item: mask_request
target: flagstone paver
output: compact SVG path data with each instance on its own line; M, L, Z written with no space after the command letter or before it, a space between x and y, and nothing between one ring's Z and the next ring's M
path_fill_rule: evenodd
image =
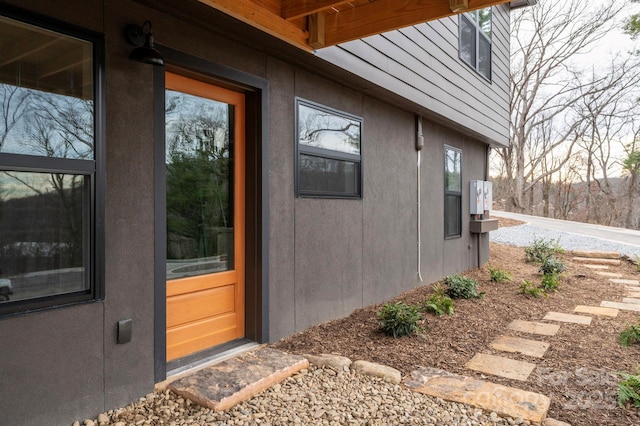
M409 377L405 379L404 385L411 390L445 400L452 401L477 407L487 411L517 419L518 418L539 424L543 422L545 418L550 405L550 399L546 396L541 394L505 386L450 373L435 368L419 367L417 371L412 372Z
M515 360L509 358L481 353L477 353L474 357L465 364L465 368L481 372L515 380L526 381L529 376L536 366L535 364L523 361Z
M628 297L626 297L622 299L623 303L635 304L640 305L640 299L636 298Z
M639 280L631 279L624 279L610 278L609 281L615 283L620 284L633 285L635 286L640 284L640 282Z
M634 311L635 312L640 312L640 305L638 304L634 304L615 302L608 301L605 301L601 302L600 306L604 307L615 308L622 310Z
M633 292L640 292L640 287L634 286L630 286L628 285L624 288L626 288L626 290Z
M574 256L586 258L610 259L620 259L620 252L602 251L593 251L577 250L573 250L572 252Z
M635 298L640 298L640 292L638 292L628 291L627 294L628 297Z
M522 320L513 320L507 327L508 329L521 332L541 335L552 336L556 334L559 330L560 326L556 324L552 324L526 321Z
M609 269L609 266L607 265L595 265L585 264L581 266L583 266L589 269L598 270L604 270Z
M502 335L490 344L490 347L494 349L506 352L517 352L529 356L542 358L549 346L550 343L533 340L525 339L517 337L507 336Z
M574 312L591 314L594 315L612 317L617 317L619 310L614 308L609 308L594 306L579 305L574 308Z
M622 278L623 275L621 273L605 272L599 271L594 272L598 275L613 278Z
M622 262L618 259L607 259L597 258L577 257L573 257L572 260L578 263L595 264L615 266L619 266Z
M556 312L548 312L542 320L548 320L586 325L590 325L593 317L580 315L571 314Z

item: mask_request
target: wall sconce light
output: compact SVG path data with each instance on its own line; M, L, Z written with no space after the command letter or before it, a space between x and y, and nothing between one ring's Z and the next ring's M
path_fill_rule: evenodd
M161 54L154 48L154 39L151 30L152 26L150 21L146 20L142 27L134 24L127 25L126 30L126 36L129 43L136 46L129 55L129 59L141 62L158 66L164 66L164 60Z

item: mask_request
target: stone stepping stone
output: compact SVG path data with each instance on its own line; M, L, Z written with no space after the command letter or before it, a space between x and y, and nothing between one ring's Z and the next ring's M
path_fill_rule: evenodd
M604 270L609 269L609 266L607 265L595 265L585 264L583 266L589 269L598 270Z
M617 266L621 265L620 259L610 259L598 258L578 257L574 257L571 259L575 262L580 263L590 264L603 265Z
M634 292L639 292L640 294L640 287L632 286L627 285L626 288L627 291Z
M540 425L546 417L550 404L550 399L545 395L459 375L455 375L435 368L420 367L405 379L404 384L407 388L416 392L445 400L473 406L496 414L513 418L520 418Z
M245 353L185 376L169 384L168 388L177 394L205 407L218 411L223 411L230 408L236 404L252 397L271 386L284 380L300 370L308 367L309 363L307 359L303 357L289 354L270 348L264 347L253 351Z
M620 309L621 310L625 310L637 312L640 312L640 304L634 304L615 302L608 301L604 301L602 302L601 302L600 306L604 307Z
M638 298L626 297L624 298L623 299L623 303L635 304L640 305L640 299Z
M525 339L517 337L505 336L499 336L496 340L491 343L490 347L497 350L507 352L515 352L534 357L542 358L549 346L550 343L533 340Z
M623 275L621 273L605 272L599 271L594 272L598 275L606 277L615 278L622 278Z
M618 309L592 306L579 305L574 308L574 312L590 314L600 316L617 317L619 311Z
M588 316L578 315L556 312L548 312L542 320L548 320L586 325L590 325L593 317Z
M574 256L579 257L587 258L608 259L620 259L620 252L598 251L574 250L572 252Z
M628 297L635 298L640 298L640 292L636 292L628 291L627 294Z
M610 278L609 281L618 284L623 284L636 286L636 285L640 284L640 281L638 280L630 279L626 279Z
M474 357L465 364L466 368L484 373L515 380L526 381L529 376L536 366L535 364L523 361L514 360L509 358L481 353L477 353Z
M556 334L559 330L560 326L556 324L552 324L526 321L522 320L513 320L507 327L508 329L521 332L548 336L552 336Z

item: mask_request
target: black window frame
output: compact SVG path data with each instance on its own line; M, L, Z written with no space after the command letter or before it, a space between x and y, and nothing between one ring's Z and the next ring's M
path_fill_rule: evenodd
M104 255L105 143L105 40L104 35L96 32L7 5L0 5L0 16L91 43L92 47L93 75L93 104L94 148L93 159L73 159L9 153L0 153L0 171L51 173L57 173L81 176L90 180L85 194L89 199L83 206L83 210L87 211L88 223L84 224L86 233L84 239L87 246L83 246L84 268L83 275L88 285L87 289L78 291L18 300L10 300L0 304L0 319L18 315L77 304L104 300Z
M361 117L320 104L300 97L295 97L295 145L295 196L301 198L353 199L357 200L362 199L363 177L362 145L363 121ZM304 104L304 106L338 116L345 119L358 121L360 126L360 133L359 154L354 154L323 148L309 146L300 143L299 138L299 106ZM321 191L305 190L300 187L300 159L302 155L310 156L318 158L355 163L358 169L356 175L357 181L354 193L331 191Z
M459 59L473 70L481 77L491 84L492 81L493 59L493 46L492 42L493 30L493 7L488 7L491 11L491 35L489 38L484 32L477 21L468 16L469 14L478 12L480 11L475 11L459 14L458 28L459 42ZM463 40L462 34L463 30L463 22L474 29L474 63L471 63L464 58L461 53ZM481 72L480 67L480 42L481 38L488 42L489 50L489 55L488 59L489 67L488 76Z
M443 180L444 196L443 200L444 204L443 209L444 238L449 239L460 238L462 235L462 183L463 179L462 168L462 150L452 146L444 145L443 158ZM447 162L448 158L447 154L447 150L455 151L459 153L460 169L460 187L459 191L450 190L447 186ZM449 228L448 224L455 212L449 212L447 200L452 196L456 201L456 206L457 214L455 218L458 233L448 233Z

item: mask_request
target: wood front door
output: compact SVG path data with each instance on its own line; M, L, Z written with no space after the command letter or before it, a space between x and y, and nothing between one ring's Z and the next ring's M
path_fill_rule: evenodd
M166 72L165 112L167 255L167 361L174 360L244 336L245 306L244 286L245 264L244 260L245 186L244 95L197 80Z

